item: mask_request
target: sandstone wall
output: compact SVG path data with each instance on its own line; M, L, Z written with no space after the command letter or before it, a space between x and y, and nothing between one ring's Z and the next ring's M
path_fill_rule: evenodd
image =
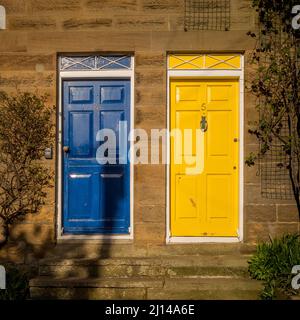
M57 104L57 56L62 53L129 52L134 54L136 59L135 72L135 127L149 129L166 127L166 61L167 53L171 51L209 52L218 51L245 52L246 56L253 49L255 42L245 35L247 31L255 29L255 13L248 0L231 0L231 27L229 31L196 31L184 32L184 0L1 0L0 4L7 8L7 30L0 30L0 89L13 93L17 89L49 94L49 104ZM134 208L135 244L165 244L166 169L164 165L137 165L135 169L134 185L135 199ZM250 243L286 231L300 231L295 208L290 202L263 199L260 195L260 178L256 176L257 167L251 169L245 168L245 241ZM37 255L42 253L48 245L55 242L56 213L55 208L55 188L49 191L47 204L40 214L29 216L15 227L12 234L14 239L23 239ZM249 121L255 117L253 98L246 92L245 99L245 155L257 148L257 141L247 133ZM23 246L20 244L8 253L17 258L22 254ZM56 163L54 158L44 163L56 171ZM246 76L249 67L246 58Z

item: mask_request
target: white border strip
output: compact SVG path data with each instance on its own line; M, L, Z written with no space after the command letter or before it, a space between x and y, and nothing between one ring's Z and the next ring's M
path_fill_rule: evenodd
M194 243L233 243L242 242L244 237L244 160L244 56L241 54L241 70L220 70L216 69L212 70L168 70L167 77L167 131L170 132L170 79L183 79L181 78L190 79L195 79L199 78L204 79L211 79L226 78L229 80L234 78L239 80L239 135L240 139L239 148L239 231L239 237L171 237L170 232L170 138L168 135L167 144L167 156L168 162L167 166L166 193L166 244L179 243L185 244Z
M133 240L134 236L134 164L130 161L130 231L129 235L94 235L64 235L62 231L62 221L63 211L62 194L63 190L62 181L63 167L62 160L62 133L63 123L62 119L63 115L62 90L62 82L67 79L71 80L78 79L82 80L93 79L129 79L131 91L130 116L131 123L130 126L131 131L134 127L134 85L135 81L134 74L134 56L131 56L131 62L132 68L127 70L111 70L89 71L60 71L59 76L58 88L59 94L59 106L58 129L57 154L58 155L57 186L57 241L66 240L101 240L106 241L115 240ZM130 142L131 158L133 155L132 141Z

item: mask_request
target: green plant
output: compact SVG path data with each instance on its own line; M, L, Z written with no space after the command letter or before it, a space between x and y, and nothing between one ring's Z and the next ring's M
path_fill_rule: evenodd
M0 225L2 236L0 243L0 247L6 244L9 238L10 227L17 221L23 218L29 213L37 213L43 204L47 194L45 190L51 186L52 172L45 166L41 162L44 156L44 152L45 148L51 146L54 136L53 123L52 119L53 109L46 105L46 97L37 95L30 93L19 93L13 97L0 92L0 188Z
M8 266L6 266L6 289L4 290L0 290L0 300L24 300L28 298L29 298L29 282L27 273L23 271L16 267Z
M300 265L300 236L295 234L288 234L279 238L271 239L269 242L258 244L256 252L249 262L249 272L252 278L264 281L264 287L261 293L261 299L272 299L282 295L289 296L297 293L291 286L292 276L291 271L294 265Z

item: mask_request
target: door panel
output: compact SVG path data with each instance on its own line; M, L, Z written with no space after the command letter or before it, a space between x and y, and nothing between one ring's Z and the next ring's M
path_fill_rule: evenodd
M180 136L176 136L171 139L171 197L170 201L171 211L171 236L237 236L238 219L238 144L235 139L238 139L238 81L221 80L216 81L204 80L173 80L171 84L171 129L190 129L192 134L188 140L189 148L184 148L184 143ZM201 117L205 117L207 124L206 130L203 134L204 144L204 153L196 154L196 129L200 129ZM189 161L196 157L204 157L204 171L196 174L187 174L187 169L190 165ZM178 164L174 159L176 151L181 148L182 153L179 157L184 161Z
M70 150L70 155L72 158L79 157L92 157L93 149L93 114L92 110L87 112L69 112L70 122L70 134L73 138L71 139Z
M64 88L63 105L64 114L63 133L63 145L69 147L69 151L63 153L64 176L64 208L63 221L64 233L80 234L95 233L128 234L130 223L130 164L119 164L118 151L116 155L116 164L105 164L101 165L97 162L96 155L98 149L102 142L96 141L97 132L102 129L112 129L116 134L116 151L119 147L119 121L127 121L127 136L130 125L130 82L126 80L96 80L94 81L67 81L63 83Z
M94 88L93 86L85 85L87 86L82 85L84 86L70 86L69 89L69 102L72 104L92 104L94 101Z
M79 170L79 168L70 168L70 172L68 176L68 181L67 181L69 197L68 198L68 215L66 221L71 224L76 221L97 220L97 214L96 214L99 201L95 198L90 196L96 188L97 189L99 184L98 180L97 173L92 170L83 169Z

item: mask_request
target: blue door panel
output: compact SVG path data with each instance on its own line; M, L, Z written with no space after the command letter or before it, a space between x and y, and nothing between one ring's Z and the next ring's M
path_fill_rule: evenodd
M127 199L127 194L125 190L126 186L126 176L124 172L118 173L101 173L100 188L101 192L100 201L101 210L102 214L101 219L103 220L105 227L108 231L111 229L119 229L119 233L125 233L129 226L129 222L128 217L123 214L124 211L126 211L126 204L129 199Z
M116 152L115 156L118 160L119 152L119 123L120 121L124 121L126 116L124 111L120 110L112 110L108 111L101 111L100 118L100 128L104 130L104 128L113 130L115 132L116 142L116 146L115 150L111 150ZM109 153L112 154L113 152Z
M94 81L65 81L63 85L63 105L64 111L63 144L69 147L69 152L63 154L64 186L63 201L64 199L63 221L64 233L81 234L99 233L112 234L128 234L130 225L130 164L120 164L118 160L119 140L119 121L127 121L126 135L128 135L130 126L130 82L126 80L96 80ZM112 129L116 134L116 151L117 160L116 164L108 164L100 165L96 158L97 150L102 142L96 140L98 129Z
M92 86L70 86L69 89L69 103L74 104L90 104L94 102L94 87Z
M124 86L112 85L104 85L100 87L100 103L103 105L107 105L122 106L126 103L125 101L126 97L125 92L125 88Z
M76 111L71 111L69 113L70 121L69 119L70 129L70 134L73 138L70 141L70 158L77 157L93 157L93 111L84 111L80 112Z
M68 214L66 223L70 226L74 225L77 221L82 220L89 220L91 219L96 220L97 218L95 215L97 206L95 197L90 197L94 190L98 187L99 181L97 172L87 172L90 170L80 170L69 170L71 171L68 177L68 190L69 194L68 201ZM80 192L77 191L80 190Z

